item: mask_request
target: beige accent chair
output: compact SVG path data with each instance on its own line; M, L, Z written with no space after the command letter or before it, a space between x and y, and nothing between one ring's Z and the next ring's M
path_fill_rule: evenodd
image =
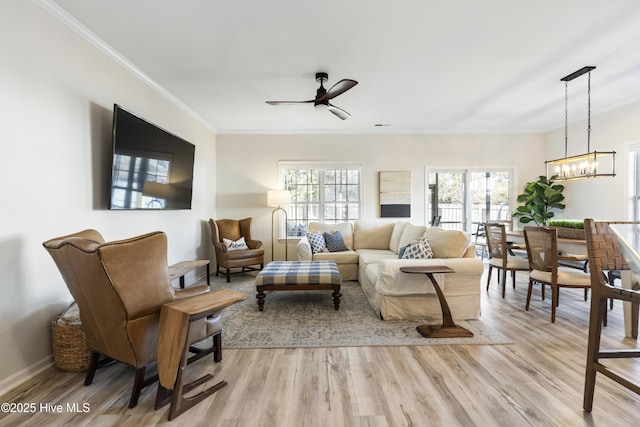
M487 292L489 289L492 273L492 269L495 268L501 273L501 279L497 281L502 283L502 297L505 297L507 275L507 271L511 272L513 287L515 289L516 281L516 271L529 271L529 263L527 258L512 255L510 245L507 241L506 236L506 225L503 223L494 223L490 222L483 225L486 233L486 242L489 253L489 266L487 280Z
M242 268L238 273L244 272L248 270L257 270L259 269L251 266L259 265L260 271L264 265L264 251L261 247L263 242L251 239L251 228L252 218L247 218L240 220L227 219L217 220L209 219L211 231L212 240L215 250L217 267L215 276L219 276L220 267L226 269L226 282L230 283L231 268ZM229 251L223 241L224 238L234 241L240 240L243 236L248 249Z
M588 339L583 408L589 414L592 410L596 378L596 374L599 373L640 395L640 385L637 375L625 376L619 366L625 366L615 362L607 367L600 359L619 359L640 358L640 349L601 349L600 344L603 322L606 317L607 307L607 299L615 299L630 302L632 309L632 332L637 338L638 316L638 311L640 304L640 288L637 284L632 290L612 286L604 275L604 271L629 270L630 266L623 257L618 245L610 233L609 226L615 224L634 224L640 227L640 222L601 222L588 218L583 222L586 235L592 292Z
M533 284L540 283L544 290L544 285L550 285L552 290L551 315L551 322L555 324L556 314L559 298L559 291L560 287L571 288L584 288L584 299L587 300L589 290L591 286L591 279L589 273L569 267L559 266L558 261L564 257L558 256L557 241L557 229L542 227L524 227L524 233L530 268L529 279L529 284L526 302L526 310L529 310Z
M155 232L128 239L106 243L100 233L95 230L85 230L77 233L48 240L42 244L54 260L79 308L80 317L89 340L92 357L84 383L86 387L91 384L97 368L115 360L134 367L136 371L129 409L136 406L142 389L158 380L158 374L145 378L146 369L157 360L158 324L162 305L180 298L195 296L194 303L198 300L197 295L209 292L208 285L192 286L186 289L173 289L169 278L167 258L167 238L163 232ZM193 354L189 360L194 361L212 353L215 362L221 361L221 329L220 313L202 320L192 328L189 340L190 345L207 337L213 337L213 346L203 349L191 348Z

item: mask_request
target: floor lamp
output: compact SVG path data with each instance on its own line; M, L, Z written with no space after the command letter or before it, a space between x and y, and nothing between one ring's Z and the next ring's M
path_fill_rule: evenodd
M287 218L287 212L282 206L290 205L291 201L291 193L287 190L269 190L267 194L267 202L268 206L275 207L272 212L272 233L271 238L272 260L274 259L274 242L273 234L274 229L273 224L275 213L281 210L284 214L285 232L285 261L288 261L288 234L286 230Z

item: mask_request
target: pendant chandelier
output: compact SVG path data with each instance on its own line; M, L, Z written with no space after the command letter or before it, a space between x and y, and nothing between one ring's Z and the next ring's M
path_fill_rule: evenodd
M591 71L595 69L595 66L586 66L561 79L565 84L565 153L564 157L559 159L546 161L546 175L548 179L553 178L558 181L574 180L597 177L611 176L615 176L615 151L606 152L590 151L591 115ZM585 74L588 74L588 88L587 92L588 106L587 131L587 153L568 157L568 82Z

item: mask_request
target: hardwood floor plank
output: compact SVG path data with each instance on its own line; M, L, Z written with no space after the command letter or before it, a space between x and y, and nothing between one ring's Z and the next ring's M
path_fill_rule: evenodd
M3 396L2 402L64 405L61 414L39 410L34 413L0 413L0 426L66 425L81 426L148 426L152 425L233 427L398 426L637 426L640 397L601 375L597 377L593 413L585 414L582 409L589 303L584 301L582 291L562 290L555 325L550 322L550 297L542 302L539 288L535 288L529 312L524 310L527 284L525 274L519 274L515 291L509 284L504 300L494 279L489 291L482 290L482 321L510 339L515 344L499 345L439 345L435 346L263 349L224 349L222 362L214 365L208 356L187 368L188 379L210 372L214 374L213 383L225 379L230 384L168 424L167 407L154 411L155 385L143 390L137 408L127 409L134 371L120 363L98 370L92 385L83 387L84 374L65 373L53 368ZM603 329L602 347L638 348L638 341L623 337L622 303L609 312L609 326ZM640 360L615 360L609 363L640 380ZM66 404L89 405L88 413L68 411Z

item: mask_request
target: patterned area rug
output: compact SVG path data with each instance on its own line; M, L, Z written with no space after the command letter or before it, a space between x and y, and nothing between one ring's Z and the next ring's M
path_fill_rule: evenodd
M399 346L458 344L510 344L509 340L477 320L455 322L474 333L472 338L423 338L416 330L416 326L427 323L441 323L438 321L420 321L380 320L369 304L357 281L343 282L341 289L342 295L340 309L335 311L330 291L281 291L267 292L263 313L258 310L254 275L232 275L231 283L227 284L222 276L212 277L211 288L227 288L250 294L246 300L223 310L223 348L282 348L307 347Z

